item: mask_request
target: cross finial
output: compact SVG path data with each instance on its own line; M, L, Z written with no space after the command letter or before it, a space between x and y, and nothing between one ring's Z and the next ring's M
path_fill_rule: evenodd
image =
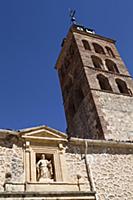
M69 10L69 15L71 19L71 23L76 24L76 20L75 16L76 10L70 9Z

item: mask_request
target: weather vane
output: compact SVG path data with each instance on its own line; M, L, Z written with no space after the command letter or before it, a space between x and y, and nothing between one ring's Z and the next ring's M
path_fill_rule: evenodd
M76 20L75 16L76 10L70 9L69 10L69 15L71 19L71 22L74 24L76 24Z

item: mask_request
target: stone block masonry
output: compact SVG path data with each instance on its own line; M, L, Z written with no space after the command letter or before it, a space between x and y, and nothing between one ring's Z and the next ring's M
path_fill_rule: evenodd
M109 140L110 139L125 141L129 140L127 141L133 140L133 97L116 94L106 93L99 91L93 91L93 94L97 108L98 113L101 119L102 126L104 130L105 134L105 139Z
M11 147L6 147L0 146L0 191L3 191L4 189L4 184L6 181L19 182L23 182L24 180L24 164L23 155L23 151L21 147L17 147L15 144Z
M133 198L133 172L132 168L133 164L133 144L128 143L112 142L107 141L103 142L103 141L86 140L88 145L87 150L87 164L91 173L92 178L94 186L94 189L96 192L99 200L132 200ZM74 138L70 139L74 141L78 141L76 145L70 145L71 152L74 152L73 157L75 160L77 156L77 152L81 154L83 157L83 155L85 151L85 140L77 139L72 139ZM79 172L83 177L83 170L84 172L82 165L80 165L78 170L78 174ZM75 174L76 173L76 169L74 173ZM81 146L81 142L82 140L82 144Z

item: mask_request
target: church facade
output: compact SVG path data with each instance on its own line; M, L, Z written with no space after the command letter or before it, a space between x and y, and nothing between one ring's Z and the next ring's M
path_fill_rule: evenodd
M133 132L133 81L116 48L114 40L96 34L93 30L77 25L73 24L62 44L62 49L56 64L56 68L58 72L63 98L64 108L67 121L67 134L45 126L34 127L17 131L5 130L0 130L0 199L27 200L61 199L66 200L78 199L99 200L133 200Z

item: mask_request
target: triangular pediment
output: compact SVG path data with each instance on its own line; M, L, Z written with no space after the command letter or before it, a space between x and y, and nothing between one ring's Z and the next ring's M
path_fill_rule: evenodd
M66 134L54 129L50 128L46 126L38 126L40 127L35 127L21 130L21 135L23 138L36 139L51 140L65 140L67 139L67 135Z

